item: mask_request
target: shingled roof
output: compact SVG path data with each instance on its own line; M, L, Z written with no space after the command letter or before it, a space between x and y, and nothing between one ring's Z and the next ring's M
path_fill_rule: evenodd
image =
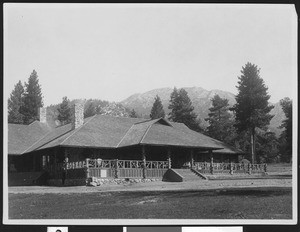
M190 147L225 151L224 147L227 152L237 153L225 144L202 134L191 130L183 124L170 122L164 119L147 120L138 118L129 118L115 117L104 115L96 115L84 120L84 124L80 127L74 130L70 124L55 128L48 127L37 121L29 126L9 124L9 132L8 137L9 143L8 150L9 154L22 154L52 147L63 146L105 148L118 148L142 144L147 145L169 146Z
M52 130L48 125L44 123L40 123L39 121L34 121L34 122L28 125L12 124L8 124L8 150L9 154L20 154L24 153L27 149L35 143L42 137Z
M176 126L177 128L190 134L192 133L202 137L202 140L206 140L206 139L210 140L210 142L216 146L222 147L224 149L215 150L214 153L219 153L236 154L242 154L245 152L240 149L238 149L223 142L212 138L208 136L196 132L189 129L185 124L181 123L174 123L173 121L172 125Z

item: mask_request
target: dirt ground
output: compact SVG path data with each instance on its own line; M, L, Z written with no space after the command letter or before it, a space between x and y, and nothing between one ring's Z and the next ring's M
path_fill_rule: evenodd
M168 182L158 181L143 183L135 183L120 185L105 185L94 187L79 186L67 187L39 186L27 186L9 187L8 192L13 194L16 193L38 193L36 194L55 193L65 194L74 193L86 193L99 192L122 191L159 191L182 190L196 190L215 189L238 188L261 187L292 187L292 179L288 178L268 179L260 178L262 179L250 179L246 179L218 180L208 180L176 182Z

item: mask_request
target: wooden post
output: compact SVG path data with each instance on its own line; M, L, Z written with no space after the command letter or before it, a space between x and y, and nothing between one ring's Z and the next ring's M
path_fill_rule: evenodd
M168 161L168 169L171 169L171 150L169 147L167 153L168 159L167 157Z
M119 176L118 163L118 159L116 159L115 162L115 178L117 179Z
M55 178L58 178L57 167L57 148L54 148L54 163L53 161L54 169L54 174Z
M267 171L267 163L265 163L264 166L264 172L266 175Z
M210 173L213 174L214 174L213 167L213 155L212 150L209 151L210 157Z
M233 163L231 161L230 166L230 173L232 176L233 172Z
M248 172L251 176L251 165L252 164L248 163Z
M64 160L65 158L66 162L69 162L68 151L67 153L67 148L64 148ZM76 160L75 159L75 161L76 161Z
M190 164L191 164L190 168L192 169L194 166L194 151L195 150L191 149L190 158Z
M86 177L87 179L90 178L90 173L89 164L89 160L91 159L87 158L86 159Z
M146 176L146 157L145 146L142 146L142 154L143 168L143 177L145 180Z

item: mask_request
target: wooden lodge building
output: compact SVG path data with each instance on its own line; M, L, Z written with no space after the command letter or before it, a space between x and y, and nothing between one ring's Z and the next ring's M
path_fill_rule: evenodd
M185 167L193 168L201 163L203 167L214 162L227 163L238 162L238 155L244 152L202 134L191 130L182 123L170 122L163 118L152 120L137 118L114 117L106 115L97 115L83 119L84 106L76 103L72 109L72 123L54 128L47 123L45 107L40 109L40 120L27 125L13 124L8 124L8 160L9 184L14 185L17 179L23 178L25 184L25 176L29 175L28 179L35 179L35 184L40 183L36 180L42 176L47 179L60 181L64 172L67 172L66 179L81 179L81 183L87 178L93 177L102 178L162 178L168 169L179 169Z

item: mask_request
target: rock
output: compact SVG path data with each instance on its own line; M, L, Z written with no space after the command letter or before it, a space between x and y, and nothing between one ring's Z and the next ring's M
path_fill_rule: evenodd
M97 185L97 183L95 182L90 182L90 186L92 186L96 187Z

